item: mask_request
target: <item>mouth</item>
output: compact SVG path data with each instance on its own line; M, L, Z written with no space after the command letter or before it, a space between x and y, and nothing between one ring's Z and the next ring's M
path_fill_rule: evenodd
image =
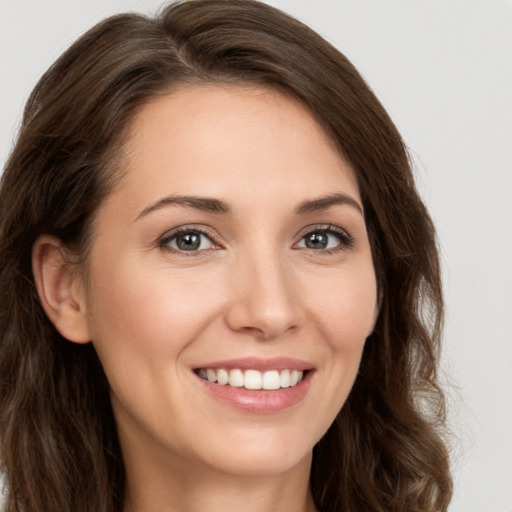
M193 369L194 373L206 392L217 401L240 410L252 413L266 414L275 413L286 410L298 405L306 396L311 385L315 369L311 363L291 358L279 358L265 359L250 357L245 358L206 363Z
M299 384L307 374L308 370L289 369L260 371L255 369L249 369L245 370L238 368L231 369L221 368L201 368L194 371L199 377L211 383L215 383L222 386L228 386L236 388L244 388L248 390L265 390L270 391L293 387Z

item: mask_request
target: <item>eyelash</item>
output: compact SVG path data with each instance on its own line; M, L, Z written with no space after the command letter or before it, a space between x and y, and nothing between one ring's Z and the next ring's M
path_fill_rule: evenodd
M308 235L317 234L322 234L333 235L338 239L339 243L336 247L321 249L309 249L318 255L329 255L353 248L354 244L354 238L351 236L344 230L336 226L330 225L319 225L317 226L307 226L300 234L300 240L298 243L302 242ZM298 244L294 244L295 247Z
M202 227L198 228L194 226L183 226L166 233L158 240L157 246L163 250L174 253L178 253L185 256L199 256L206 251L215 250L222 246L216 242L216 235ZM297 249L303 249L296 246L305 239L308 235L317 234L322 234L333 235L338 239L339 243L336 247L321 249L304 248L320 255L328 255L333 254L350 249L354 246L354 239L344 230L332 225L319 225L317 226L309 226L299 233L300 239L293 247ZM210 248L186 251L170 247L169 244L178 237L187 234L194 234L206 237L214 247Z
M181 255L193 257L194 256L199 256L206 251L212 250L212 248L207 249L193 250L187 251L174 248L169 246L172 241L181 235L194 234L206 237L217 249L220 245L215 241L216 237L214 233L210 232L202 227L198 228L194 226L183 226L166 233L158 240L158 247L167 252L178 253Z

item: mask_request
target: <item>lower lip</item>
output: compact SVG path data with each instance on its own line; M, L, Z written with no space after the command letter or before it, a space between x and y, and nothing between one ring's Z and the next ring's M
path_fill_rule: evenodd
M216 399L233 407L250 412L264 414L274 413L285 410L299 403L305 396L309 388L313 371L308 371L301 382L292 387L275 390L249 390L242 387L234 387L227 385L221 385L207 381L198 376L197 377L209 393Z

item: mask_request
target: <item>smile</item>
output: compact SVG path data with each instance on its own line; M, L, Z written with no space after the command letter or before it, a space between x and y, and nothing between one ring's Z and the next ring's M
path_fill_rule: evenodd
M302 370L292 369L260 371L253 369L244 370L240 369L221 369L201 368L196 373L203 379L222 386L228 386L238 388L244 388L250 390L277 390L283 388L287 388L294 387L302 381L304 374Z

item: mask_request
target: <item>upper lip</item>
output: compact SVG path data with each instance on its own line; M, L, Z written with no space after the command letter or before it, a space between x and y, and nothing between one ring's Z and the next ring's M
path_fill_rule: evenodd
M266 358L256 357L245 357L243 358L239 358L219 361L209 362L202 365L198 365L195 369L236 369L247 370L251 369L260 371L275 370L301 370L301 371L314 369L314 366L309 362L295 358L285 357Z

